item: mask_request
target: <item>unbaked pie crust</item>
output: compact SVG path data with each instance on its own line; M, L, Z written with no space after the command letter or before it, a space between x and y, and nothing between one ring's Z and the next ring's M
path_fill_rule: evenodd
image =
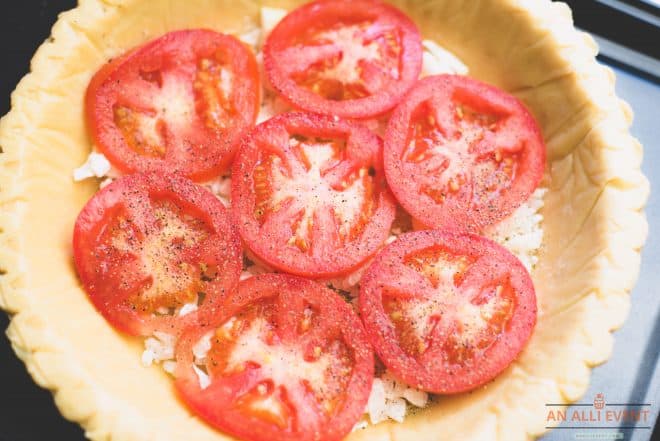
M397 2L419 25L423 34L457 54L469 67L472 76L497 85L521 98L536 115L548 144L548 189L543 210L545 238L534 277L539 303L539 318L533 337L519 359L495 381L471 393L440 398L430 407L406 418L405 423L383 423L351 434L350 441L523 440L542 435L547 424L545 404L576 401L587 389L591 367L607 360L613 347L610 331L622 325L629 308L629 293L637 277L647 224L642 211L650 188L640 169L643 148L629 133L632 110L614 95L614 72L595 62L596 46L592 38L574 29L567 5L546 0L411 0ZM0 262L1 306L13 317L7 332L14 349L38 384L51 390L64 417L80 423L93 440L230 440L192 415L176 398L170 378L159 368L140 365L141 341L116 333L93 308L76 278L71 257L71 232L78 211L97 189L95 182L73 183L71 171L84 161L91 148L83 120L83 94L90 77L105 61L149 39L179 28L202 27L237 33L257 21L260 3L246 0L82 0L76 9L62 14L52 31L52 37L40 47L32 62L32 72L23 79L12 96L12 111L0 122ZM269 6L292 8L294 2L267 2Z

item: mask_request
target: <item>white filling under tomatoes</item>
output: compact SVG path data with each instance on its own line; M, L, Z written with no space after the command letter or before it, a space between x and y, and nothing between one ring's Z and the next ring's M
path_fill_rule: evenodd
M526 201L512 214L497 224L488 228L483 234L507 248L521 261L528 271L532 271L538 261L538 252L542 245L543 235L542 222L544 217L541 213L544 203L543 198L548 190L542 187L535 190L531 197Z
M538 260L537 255L543 239L542 219L543 197L548 190L540 187L513 214L496 225L487 229L484 234L507 248L518 257L528 270L532 271ZM423 408L429 403L428 393L408 386L386 372L375 378L363 419L355 427L354 431L390 419L402 423L410 407ZM468 68L460 59L431 40L423 40L423 63L421 77L446 73L468 75ZM171 374L175 372L174 349L175 338L171 335L159 331L144 341L145 349L142 355L143 364L161 363L164 370ZM110 163L105 156L93 148L85 163L72 172L74 181L80 181L90 178L99 178L101 188L121 174ZM260 65L262 60L261 47L266 37L274 27L286 14L287 10L264 7L261 11L261 25L239 36L242 41L253 47ZM262 122L280 113L290 110L289 105L273 91L269 89L261 66L264 87L260 112L257 121ZM204 368L206 355L211 347L212 333L208 333L192 348L195 359L193 368L203 389L211 382ZM370 262L342 278L323 281L330 287L348 293L352 298L357 298L360 280ZM250 339L252 334L245 334L244 350L237 353L237 362L244 359L280 359L269 355L268 348L259 338ZM226 206L230 206L231 177L224 175L203 184L219 198ZM348 57L326 74L339 76L344 79L356 74L352 68L355 61ZM270 271L258 264L248 261L241 275L242 280ZM197 309L197 300L173 312L179 315L184 315ZM275 375L285 375L289 364L283 363L273 367ZM394 227L386 244L393 242L397 236L405 232L400 227ZM359 58L369 58L373 49L366 45ZM382 122L375 120L370 122L375 130L382 129ZM345 34L337 35L340 39L351 37L348 29ZM310 378L314 376L316 366L307 372ZM355 202L361 200L357 191L355 195ZM295 182L291 191L299 190ZM223 78L227 88L227 79Z

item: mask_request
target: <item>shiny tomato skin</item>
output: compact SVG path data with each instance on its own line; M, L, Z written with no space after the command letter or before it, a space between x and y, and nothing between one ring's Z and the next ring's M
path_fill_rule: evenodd
M175 384L179 395L189 408L213 426L245 441L338 441L348 435L363 413L369 396L374 374L373 351L367 340L362 324L353 309L338 295L321 285L303 278L281 274L264 274L242 281L237 292L228 298L224 308L205 327L191 326L181 336L176 349L177 367ZM316 390L304 379L306 370L297 365L301 363L306 366L324 356L314 352L322 348L324 354L334 341L340 341L349 352L345 364L332 365L323 378L329 384L340 380L341 387L327 385ZM251 329L247 324L265 317L272 326L260 338L271 339L267 344L262 340L249 340L250 345L271 352L269 361L254 361L248 358L241 369L227 372L229 364L224 361L232 359L232 354L248 351L240 338ZM210 377L210 386L202 388L192 367L194 362L193 347L208 332L212 333L212 347L206 354L205 368ZM275 424L278 420L244 404L254 403L255 399L274 398L289 417L287 426ZM297 401L300 396L295 393L301 386L307 391L320 391L320 399L315 395L306 395L300 407ZM308 305L313 306L315 312L302 332ZM324 411L323 400L333 390L331 410ZM296 359L287 358L288 348L301 351ZM284 375L282 382L273 380L274 375ZM258 309L254 305L269 305L270 309ZM270 315L262 315L265 310L272 311ZM258 348L251 353L257 355L261 352ZM279 371L271 365L281 365Z
M531 114L518 99L495 87L467 77L455 75L437 75L420 80L393 112L385 137L384 161L388 184L400 204L421 224L429 228L452 229L477 233L505 218L529 198L541 181L544 173L546 149L539 126Z
M395 203L386 185L382 169L382 142L379 137L357 123L321 115L294 112L279 115L257 126L243 142L232 169L232 211L234 219L245 245L258 260L281 271L312 278L329 277L350 272L378 251L389 235L389 230L395 215Z
M264 47L264 65L269 81L278 92L297 107L312 112L349 118L361 119L381 115L393 108L418 78L421 71L422 59L421 36L415 24L404 14L392 6L377 0L320 0L306 4L288 14L271 32ZM353 35L364 39L355 46L348 46L354 53L369 52L369 48L379 44L378 55L371 55L372 59L358 57L353 62L355 66L342 67L342 59L353 58L339 41L321 35L327 30L338 31L341 39L349 38L345 35L350 26L358 26L358 33ZM314 80L314 66L329 60L335 64L328 69L337 69L337 79L324 78L328 70L321 65L319 82ZM389 51L393 43L395 53L388 53L386 58L383 51ZM301 81L309 81L311 86L300 85ZM354 89L361 89L353 93L348 93ZM315 91L314 87L326 92ZM309 60L305 57L319 57ZM350 77L357 77L349 83Z
M472 390L490 381L513 362L529 340L536 322L537 308L534 287L528 272L516 257L496 243L477 235L434 230L405 233L378 254L362 280L359 301L360 314L374 349L389 371L405 383L432 393L451 394Z
M259 69L253 54L247 46L234 37L203 29L192 29L171 32L129 51L105 64L94 76L88 86L85 97L85 116L89 133L95 145L119 171L124 173L141 172L174 173L182 174L196 181L212 179L229 166L241 136L254 125L259 110L260 90ZM231 79L222 81L222 75Z
M97 310L118 330L131 335L150 335L155 331L177 334L182 326L199 321L219 307L226 295L236 288L241 271L242 259L239 235L230 221L229 214L220 201L207 190L178 175L133 174L123 176L102 189L89 200L76 219L73 237L73 255L75 267L84 289ZM200 299L199 309L182 316L174 314L156 314L157 307L176 308L196 296Z

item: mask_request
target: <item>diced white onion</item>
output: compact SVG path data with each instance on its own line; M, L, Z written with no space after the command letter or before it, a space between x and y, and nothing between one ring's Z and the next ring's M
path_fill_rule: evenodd
M287 15L288 11L284 9L267 7L261 7L261 30L262 28L264 38L268 35L279 22Z
M435 42L431 40L423 40L422 44L423 48L423 56L422 77L441 74L450 74L467 75L469 71L468 67L459 59L453 54L439 45Z
M111 171L111 165L107 158L101 153L92 151L84 164L74 170L73 175L74 181L81 181L92 177L103 178Z
M201 389L206 389L210 384L210 379L208 375L194 364L193 365L193 369L198 378L199 384Z

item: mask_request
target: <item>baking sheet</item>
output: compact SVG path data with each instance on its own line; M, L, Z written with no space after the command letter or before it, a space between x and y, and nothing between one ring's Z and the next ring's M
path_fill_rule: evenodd
M628 102L636 113L631 132L644 146L644 159L642 169L651 183L651 193L646 210L649 227L649 237L643 250L640 278L632 293L632 303L629 315L623 327L614 333L615 342L612 356L609 361L593 370L589 389L580 402L590 406L574 406L568 409L569 416L574 411L589 410L596 394L602 393L606 403L621 404L650 404L650 406L606 406L604 410L644 410L649 409L649 417L646 422L640 421L636 426L652 428L648 429L595 429L591 427L617 426L610 422L567 422L560 425L565 429L558 429L543 437L542 441L563 441L581 439L614 439L615 434L621 434L623 440L645 441L650 439L660 406L660 369L658 362L660 346L660 233L655 226L660 225L660 85L639 77L619 68L614 67L617 77L616 88L618 96ZM581 427L575 430L566 427Z

